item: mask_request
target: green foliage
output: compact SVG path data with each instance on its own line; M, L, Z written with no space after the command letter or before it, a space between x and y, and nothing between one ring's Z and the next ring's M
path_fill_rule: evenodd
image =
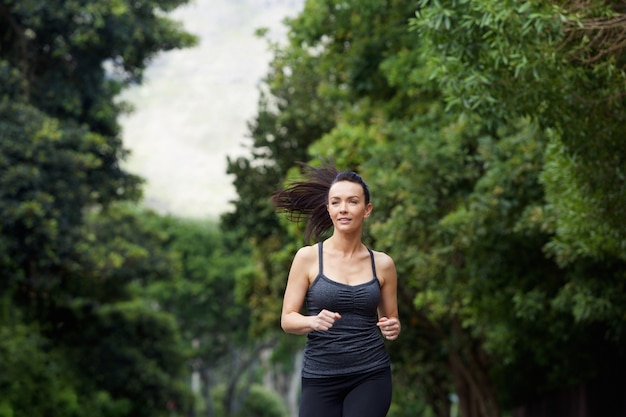
M546 162L541 178L546 190L547 199L550 204L548 209L556 218L555 224L556 234L553 240L547 245L547 249L555 258L560 265L567 265L582 257L591 257L601 262L608 258L617 257L622 259L626 258L624 234L616 216L611 222L606 219L607 210L600 209L606 202L601 190L592 191L586 186L582 186L578 179L581 157L572 156L568 151L562 140L553 136L546 150ZM617 189L612 192L619 193L619 184L606 184Z
M245 400L240 410L237 412L236 417L287 417L288 413L281 399L274 393L257 384L253 384L250 388ZM223 404L226 394L226 385L219 385L213 392L212 398L215 404ZM225 417L229 416L223 407L219 406L214 409L215 417Z
M581 31L593 34L593 18L608 15L594 4L589 10L562 9L548 2L516 5L505 2L423 2L412 26L426 42L422 50L429 63L432 79L438 82L451 110L480 115L482 121L492 130L523 116L544 131L546 137L538 155L532 182L519 182L508 185L497 182L489 186L493 191L463 210L456 210L442 219L445 227L476 224L479 228L461 229L454 233L462 244L451 247L462 257L461 274L438 273L430 278L449 276L455 280L447 285L464 290L453 298L442 297L439 291L423 293L417 300L436 306L453 306L472 313L461 322L484 340L484 346L497 362L491 367L503 404L519 403L540 392L608 373L605 361L609 350L615 366L623 361L614 349L623 344L623 327L618 318L624 311L615 303L623 297L620 281L624 253L623 218L614 211L622 206L624 181L614 176L623 170L620 162L623 149L622 119L611 114L624 105L614 96L623 86L623 73L617 68L619 61L588 59L581 63L577 57L585 45L576 43ZM512 184L513 190L536 189L535 198L521 202L523 210L504 223L490 225L494 216L480 215L491 206L504 213L503 198ZM508 229L520 237L513 240L514 257L498 258L506 241L500 234ZM472 283L470 288L457 284L467 271L477 277L490 277L489 281ZM507 265L501 276L514 276L517 282L496 284L498 264ZM476 252L497 236L498 245L482 252ZM491 161L477 186L489 179L493 165ZM494 178L502 180L513 167L494 172ZM602 54L589 45L588 54ZM517 155L528 155L528 149L519 149ZM512 261L524 260L516 270ZM485 300L472 294L490 294ZM523 256L522 247L532 251ZM438 314L449 315L444 308Z
M259 385L252 385L247 397L239 414L240 417L286 417L288 414L286 409L280 398L273 392L266 389Z
M252 325L264 315L247 298L253 281L254 261L249 244L242 242L237 246L231 246L230 237L219 230L217 224L211 222L158 216L153 213L142 213L142 220L152 231L157 231L162 240L162 249L174 260L179 269L173 281L160 280L152 282L141 292L145 297L158 303L160 308L173 314L181 330L184 343L188 348L188 363L190 368L200 376L201 400L198 404L198 412L213 410L218 415L234 415L248 397L249 385L258 379L259 353L272 345L267 336L255 334ZM223 398L215 399L211 394L218 384L225 384L226 388Z
M140 82L146 65L160 51L191 46L197 41L195 37L183 31L179 24L165 17L164 13L186 3L186 0L160 0L149 2L136 2L123 0L79 2L64 1L51 4L44 0L6 1L0 12L0 48L3 58L19 71L25 82L25 88L19 93L34 106L52 116L62 119L72 119L88 125L92 131L108 135L116 135L119 131L117 117L124 106L113 101L115 97L129 82ZM105 62L113 68L110 75L105 69Z
M41 417L50 415L81 416L78 394L70 373L66 369L66 363L63 357L56 352L48 352L50 344L39 332L36 328L18 324L8 325L5 321L0 327L0 391L3 397L0 401L0 415L8 417L28 416Z
M603 1L588 2L581 9L576 3L559 5L549 1L527 3L479 1L456 1L436 2L422 1L416 18L411 21L411 26L425 42L423 52L429 63L431 77L439 83L450 108L480 113L488 124L527 116L553 131L552 147L546 158L547 168L543 174L548 193L547 198L557 214L559 257L564 261L574 260L580 243L595 253L608 251L613 256L623 256L626 239L622 213L626 207L626 184L624 158L624 97L621 93L626 76L622 49L613 45L621 43L620 33L612 30L613 25L619 25L620 13ZM602 238L595 237L606 228L596 223L605 223L613 230ZM594 212L596 219L589 220L588 212Z
M237 293L241 274L250 269L252 264L249 253L250 249L243 245L232 251L227 251L224 240L216 225L210 222L146 215L146 220L163 238L163 249L169 253L180 267L178 278L171 282L160 280L147 287L146 296L157 301L164 310L174 313L183 332L184 338L190 347L193 342L196 346L195 354L209 365L213 366L237 346L249 342L248 336L251 311L245 300L239 298Z
M166 405L176 402L183 410L188 400L188 388L181 381L186 352L181 348L176 321L169 315L136 298L137 288L176 276L178 269L172 257L162 250L163 243L158 234L146 227L135 215L115 204L139 199L141 180L119 168L127 152L122 148L117 118L127 106L115 100L123 87L140 80L147 62L161 51L195 44L195 37L184 32L178 24L168 19L164 14L186 1L164 0L151 2L63 1L4 1L0 7L0 218L0 264L1 336L0 414L16 416L76 416L88 413L96 417L157 416L170 414Z
M416 31L422 41L421 51L426 59L429 77L437 81L450 107L459 107L473 110L480 109L490 113L485 121L495 121L517 115L535 114L539 111L561 112L563 108L544 106L540 108L533 107L547 99L561 99L565 88L572 88L558 75L564 64L553 52L563 35L560 21L553 15L560 12L556 5L548 1L519 3L511 1L494 2L485 0L479 1L453 1L433 2L425 0L420 2L416 17L410 21L410 28ZM519 101L505 100L505 107L498 105L506 95L513 92L520 97ZM532 88L519 88L532 85Z
M399 299L403 330L402 338L390 345L395 379L415 388L413 400L398 400L390 412L402 416L402 409L430 413L441 417L450 415L450 393L456 391L462 416L499 416L538 396L624 370L624 250L625 244L624 201L624 52L620 10L602 1L579 3L444 0L413 2L372 0L367 2L320 0L307 2L303 13L289 21L289 44L277 51L253 133L266 141L255 142L247 166L264 167L255 171L233 171L244 208L251 196L264 202L276 185L299 174L296 163L305 151L308 159L333 158L341 168L358 170L369 182L375 208L365 235L368 244L393 255L399 274ZM301 228L283 223L275 233L256 233L255 226L277 227L264 210L247 211L241 223L226 223L250 232L261 267L248 286L255 307L270 306L281 294L289 263L301 236ZM298 118L315 136L291 128ZM395 398L407 398L398 386ZM320 107L327 111L327 118L318 117Z
M66 124L48 117L28 104L10 103L5 101L0 104L0 135L11 140L2 140L0 166L2 173L1 181L2 215L5 233L11 236L36 233L25 240L21 249L22 255L16 253L15 262L22 262L36 252L50 255L62 248L73 235L73 231L80 222L83 207L103 204L124 198L132 198L138 195L138 178L120 170L115 161L122 158L117 141L110 141L104 136L92 133L71 123ZM42 262L55 263L56 259L48 259Z
M131 403L128 414L137 416L152 415L159 409L163 410L169 401L185 401L184 395L185 389L181 382L177 383L171 379L181 373L184 359L177 333L177 327L172 316L154 311L140 302L129 302L108 305L92 311L78 310L65 312L63 319L64 331L58 336L67 343L69 356L76 367L82 371L83 376L92 386L105 391L117 400L125 399ZM73 330L78 328L83 329L79 335Z

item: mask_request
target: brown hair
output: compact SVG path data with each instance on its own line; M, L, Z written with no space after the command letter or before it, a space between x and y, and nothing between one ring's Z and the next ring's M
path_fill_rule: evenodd
M327 211L328 195L331 186L340 181L347 181L360 184L363 188L366 204L370 204L370 193L367 185L360 175L352 171L340 171L331 163L326 163L320 169L302 163L305 180L292 182L285 189L278 191L272 195L271 200L277 209L288 214L288 218L293 221L301 221L304 217L307 221L305 233L305 240L309 242L312 236L317 242L321 236L333 226L332 221Z

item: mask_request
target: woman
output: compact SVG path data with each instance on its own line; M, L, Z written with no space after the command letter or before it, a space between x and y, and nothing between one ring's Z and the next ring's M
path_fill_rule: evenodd
M332 165L319 168L306 167L307 180L294 183L273 195L273 202L277 208L289 212L295 220L303 216L308 218L306 233L307 242L312 236L317 241L326 230L334 229L329 238L314 245L300 248L293 259L284 296L281 320L282 329L288 333L308 335L303 360L300 417L385 417L391 402L391 383L390 360L380 333L388 340L395 340L400 332L397 303L397 277L393 259L384 253L373 251L361 243L363 224L372 211L368 186L358 174L348 171L338 172ZM305 302L308 314L301 314Z

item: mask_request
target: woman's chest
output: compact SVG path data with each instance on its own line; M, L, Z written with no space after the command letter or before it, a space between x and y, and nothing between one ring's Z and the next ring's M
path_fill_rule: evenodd
M352 312L362 315L375 315L380 301L380 287L376 279L371 277L368 282L356 285L348 285L342 284L330 279L324 275L320 275L309 289L307 295L307 306L310 312L318 312L324 309L337 312L341 314Z

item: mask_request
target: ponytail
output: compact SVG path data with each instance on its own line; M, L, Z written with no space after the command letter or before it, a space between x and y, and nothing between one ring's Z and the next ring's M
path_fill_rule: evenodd
M305 231L305 239L308 243L312 236L317 242L323 234L332 228L333 224L327 209L329 191L331 186L338 181L350 181L362 185L364 192L366 205L370 202L370 194L366 183L359 175L351 171L343 171L339 172L333 163L326 163L321 168L317 168L303 164L305 180L293 182L283 190L278 191L272 195L271 200L276 208L282 212L286 212L289 220L298 222L304 219L308 222Z

